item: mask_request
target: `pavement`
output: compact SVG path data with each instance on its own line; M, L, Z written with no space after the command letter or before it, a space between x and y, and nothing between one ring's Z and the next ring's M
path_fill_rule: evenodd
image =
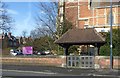
M43 66L34 66L18 65L2 65L2 73L3 71L2 76L5 77L10 77L14 75L14 77L17 76L32 76L30 77L34 76L38 76L36 77L40 76L44 76L42 78L45 76L50 76L48 77L52 76L56 77L54 76L67 76L65 77L69 76L68 77L70 76L70 78L72 77L74 78L75 75L75 77L79 76L79 78L84 78L82 77L88 78L86 77L91 78L120 78L120 70L116 69L111 70L107 69L98 69L100 70L96 69L98 70L92 69L88 69L72 68L65 68L59 67Z

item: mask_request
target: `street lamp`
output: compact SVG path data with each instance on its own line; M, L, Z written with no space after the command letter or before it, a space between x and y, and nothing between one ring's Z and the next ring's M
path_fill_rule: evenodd
M110 0L110 69L114 68L113 67L113 61L112 48L112 21L113 23L112 19L113 21L112 10L112 0Z

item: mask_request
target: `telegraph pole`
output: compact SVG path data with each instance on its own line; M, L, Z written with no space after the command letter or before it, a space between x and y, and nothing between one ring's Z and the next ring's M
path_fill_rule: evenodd
M112 11L112 0L110 0L110 69L113 69L113 60L112 47L112 28L113 18L112 14L113 16Z

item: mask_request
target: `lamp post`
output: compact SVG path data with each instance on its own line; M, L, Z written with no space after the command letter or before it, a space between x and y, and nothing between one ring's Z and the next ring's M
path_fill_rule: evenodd
M110 0L110 69L114 68L113 67L113 61L112 48L112 21L113 23L112 19L113 21L112 10L112 0Z

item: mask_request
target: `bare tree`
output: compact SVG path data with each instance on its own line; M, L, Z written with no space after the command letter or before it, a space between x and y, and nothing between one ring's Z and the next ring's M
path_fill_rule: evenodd
M55 38L56 26L57 14L58 14L57 10L58 12L58 3L56 2L40 2L37 7L39 8L39 14L37 14L36 21L37 27L38 29L43 31L44 28L44 33L48 33L48 31L50 36L50 33L52 37Z
M37 27L38 29L43 31L43 28L45 33L47 29L48 32L49 30L49 35L50 35L52 36L54 40L60 38L60 35L61 37L63 33L64 34L68 29L72 28L72 23L68 21L65 17L65 6L64 7L63 5L66 5L63 3L63 4L62 7L63 6L63 10L61 11L63 11L62 14L60 10L61 6L61 4L60 6L59 2L40 2L37 7L39 8L39 14L37 14L36 21ZM61 21L61 16L63 17Z
M0 30L7 32L11 30L13 27L12 28L13 24L13 20L8 14L7 9L7 5L4 3L0 1Z
M42 37L47 36L51 37L52 35L51 36L51 31L49 29L45 28L38 27L36 28L35 29L31 31L30 35L34 40L34 38L38 38Z
M23 37L26 37L27 33L26 29L25 31L24 29L22 32Z
M37 38L37 34L35 29L33 30L31 30L30 35L33 39Z

